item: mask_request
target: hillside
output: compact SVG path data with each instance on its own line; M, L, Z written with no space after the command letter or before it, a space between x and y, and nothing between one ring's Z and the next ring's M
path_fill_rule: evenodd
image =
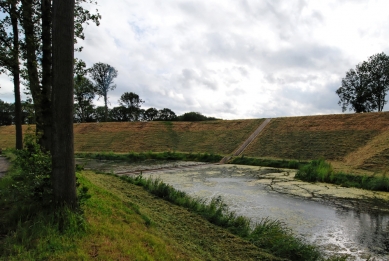
M281 159L295 159L308 160L322 158L333 161L337 165L342 164L354 169L358 168L372 170L381 170L385 169L389 162L389 112L384 112L380 113L346 114L316 116L290 117L277 118L273 119L265 129L248 147L245 151L243 155L254 157L269 157Z
M263 119L254 119L250 120L207 121L197 122L130 122L88 123L74 124L75 142L75 150L78 152L101 152L105 151L122 152L142 152L151 151L158 152L171 151L228 154L234 150L263 122ZM14 147L15 141L15 130L14 126L0 126L0 148ZM27 126L23 126L23 131L27 131Z
M266 158L308 160L322 158L329 160L339 169L350 170L377 171L381 172L386 171L389 164L389 112L381 112L379 113L347 114L274 118L248 147L243 153L245 156ZM224 155L229 155L238 148L265 119L252 119L250 120L224 120L200 122L138 122L86 123L74 125L75 137L75 151L80 152L145 152L149 151L160 152L166 151L214 153ZM0 148L14 147L15 126L0 126ZM28 126L23 126L25 132Z

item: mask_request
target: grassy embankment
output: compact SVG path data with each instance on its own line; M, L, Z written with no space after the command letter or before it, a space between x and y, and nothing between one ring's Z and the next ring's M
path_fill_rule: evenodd
M192 198L159 181L147 180L140 178L124 178L124 182L115 176L85 172L77 173L80 188L88 187L90 198L82 201L83 215L79 212L75 214L68 211L42 208L41 201L46 202L35 189L28 188L17 182L20 177L25 178L25 174L21 176L20 169L13 168L12 173L0 180L0 220L0 260L90 260L94 259L103 260L279 260L283 257L292 260L317 260L321 257L315 248L304 243L276 221L264 220L252 230L249 220L230 212L219 198L206 205L202 200ZM141 185L157 197L136 185ZM33 184L33 188L41 188L40 185ZM85 189L80 189L81 193L85 196ZM58 223L58 216L63 221ZM42 160L45 156L37 156ZM44 162L42 166L48 166Z
M314 182L325 182L348 187L354 187L372 190L389 191L389 182L386 175L389 163L389 112L380 113L350 114L279 118L273 119L266 128L246 150L244 154L249 157L256 157L250 161L256 162L260 158L267 158L269 162L284 163L282 167L297 165L296 160L298 160L300 170L295 177L305 181ZM236 158L232 162L248 162L251 160ZM309 164L301 164L301 161L309 161L314 160ZM326 161L316 159L325 159Z
M245 158L239 157L232 159L231 163L279 167L298 168L301 164L320 158L325 159L331 163L333 170L331 175L340 177L334 184L340 183L347 186L353 185L364 188L372 187L363 185L367 179L377 182L376 177L385 176L389 163L389 111L380 113L348 114L296 117L286 117L273 119L260 135L251 143L244 153ZM263 119L253 120L216 121L204 122L168 122L104 123L75 124L75 147L77 152L104 152L127 153L131 151L145 154L146 151L161 152L179 152L190 153L191 157L200 153L211 153L208 155L229 155L259 126ZM12 147L14 143L14 126L1 126L0 131L0 147ZM334 178L325 180L332 183ZM214 162L218 157L213 157ZM362 177L352 178L357 175Z
M248 147L243 154L249 157L275 159L280 160L284 159L305 161L310 160L314 160L322 158L331 162L336 171L347 172L355 174L373 174L374 172L383 173L387 170L389 163L389 112L383 112L379 113L348 114L277 118L273 119L265 129Z
M224 120L197 122L123 122L119 123L115 122L105 123L83 123L74 125L75 143L75 152L113 152L117 153L142 152L161 152L172 151L190 153L204 153L226 155L234 151L263 121L263 119L253 119L251 120ZM14 148L15 144L15 130L14 126L0 126L0 148ZM28 126L23 126L23 131L26 132ZM34 130L33 124L30 129Z

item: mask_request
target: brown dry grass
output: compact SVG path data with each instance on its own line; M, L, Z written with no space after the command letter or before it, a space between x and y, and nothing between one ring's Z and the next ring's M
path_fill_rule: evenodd
M234 120L232 121L189 122L142 122L120 123L96 123L76 124L74 128L75 132L75 151L89 151L93 152L100 151L129 152L139 152L152 151L156 152L169 151L192 152L203 152L223 154L227 154L233 151L263 120Z
M280 159L296 159L306 160L324 158L333 162L335 168L341 170L355 170L386 171L389 164L389 112L382 112L378 113L347 114L295 117L285 117L273 119L260 135L254 140L244 152L246 156ZM252 120L238 120L199 122L138 122L116 123L87 123L74 125L75 135L75 151L80 152L132 152L143 152L150 151L159 152L166 151L214 153L227 155L231 153L250 136L253 131L262 123L263 119L256 119ZM0 126L0 148L13 148L15 143L15 133L14 126ZM23 126L25 132L28 126Z
M263 133L247 148L244 154L248 156L257 157L269 157L285 159L302 159L307 160L321 158L332 160L339 169L346 170L361 168L372 170L381 170L383 166L388 164L389 160L381 155L389 152L389 112L382 112L380 113L349 114L314 116L279 118L273 119L265 129ZM373 159L375 159L373 163L367 163Z
M250 120L227 120L196 122L128 122L90 123L74 124L75 142L75 150L78 152L141 152L152 151L156 152L171 151L201 153L229 154L233 151L262 123L263 119L254 119ZM11 148L15 146L15 136L14 126L4 126L0 128L0 148Z

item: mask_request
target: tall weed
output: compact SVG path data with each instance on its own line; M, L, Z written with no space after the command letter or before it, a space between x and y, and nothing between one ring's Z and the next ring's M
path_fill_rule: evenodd
M346 187L352 187L359 188L376 191L382 191L389 192L389 178L385 175L378 177L374 175L370 176L365 175L363 176L343 173L334 171L330 163L325 162L325 161L321 159L319 160L313 160L308 164L300 168L295 177L296 178L304 181L313 182L324 182L338 185Z

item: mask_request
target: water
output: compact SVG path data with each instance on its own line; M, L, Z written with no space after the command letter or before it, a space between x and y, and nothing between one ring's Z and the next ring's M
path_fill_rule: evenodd
M293 170L276 173L271 169L250 166L216 165L200 166L185 169L165 170L159 170L152 172L143 172L144 177L152 176L158 178L180 190L199 197L209 199L221 196L230 209L240 215L248 217L255 223L266 217L284 222L286 226L309 242L318 245L322 251L328 254L349 254L349 260L389 260L389 213L382 211L372 211L366 208L372 204L359 204L360 200L355 201L348 198L380 197L389 198L389 193L376 193L364 190L337 188L327 184L311 184L297 181L293 179ZM143 166L115 162L95 161L79 161L78 162L89 168L110 172L121 173L138 169L151 169L192 164L179 162L159 164L150 164Z
M371 260L389 260L389 214L377 211L373 213L360 209L350 209L328 204L324 201L317 201L275 192L271 190L269 186L258 183L258 179L246 174L244 169L237 168L228 170L218 167L206 168L202 168L161 172L150 174L142 174L146 177L150 175L157 177L179 189L195 196L209 199L214 197L221 196L230 209L240 215L248 217L255 223L266 217L282 221L297 234L302 236L309 242L316 244L327 254L350 254L350 260L366 260L370 257L376 258Z

